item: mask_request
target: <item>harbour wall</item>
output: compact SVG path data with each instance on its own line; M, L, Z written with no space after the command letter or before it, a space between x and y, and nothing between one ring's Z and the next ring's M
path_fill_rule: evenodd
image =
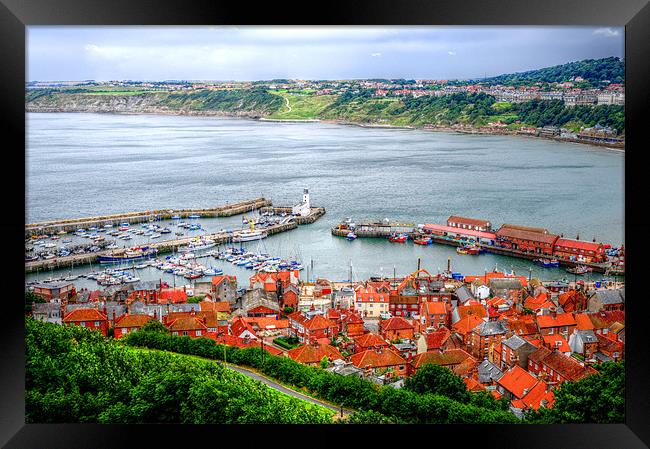
M89 217L58 220L27 224L24 229L26 238L36 235L56 233L61 231L70 232L81 228L96 227L102 227L107 224L116 225L125 221L131 224L146 222L152 219L170 219L175 215L185 218L194 214L204 217L225 217L240 214L272 205L270 200L263 198L254 199L212 208L194 209L163 209Z

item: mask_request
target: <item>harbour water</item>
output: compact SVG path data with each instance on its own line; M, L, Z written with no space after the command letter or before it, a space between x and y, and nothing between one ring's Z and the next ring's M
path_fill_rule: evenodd
M309 277L320 276L336 280L348 279L351 263L354 280L374 275L404 275L417 269L417 259L431 272L445 269L449 257L453 270L473 275L495 267L509 271L544 279L573 278L561 269L541 269L524 260L487 254L479 256L457 255L453 247L392 244L385 240L361 239L351 242L331 235L330 227L346 217L424 223L444 223L451 214L488 219L497 227L504 223L543 227L571 238L604 241L618 247L624 240L624 154L598 147L511 136L469 135L398 129L380 129L320 123L283 123L238 119L142 115L31 113L27 114L26 187L26 222L164 208L210 207L262 196L271 199L276 206L293 204L299 200L304 187L310 189L312 205L325 207L327 214L313 224L248 244L253 251L259 248L277 257L299 256L306 267L314 260ZM241 216L198 220L207 231L241 228ZM242 286L252 272L213 258L204 263L238 276ZM137 273L141 279L174 279L152 267ZM52 276L53 272L27 275L27 281ZM79 279L78 285L96 289L95 282ZM90 267L79 267L74 273L89 271Z

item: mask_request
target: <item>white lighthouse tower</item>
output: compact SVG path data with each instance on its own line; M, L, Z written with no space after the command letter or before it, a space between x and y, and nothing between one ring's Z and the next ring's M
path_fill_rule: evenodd
M302 202L292 207L292 215L308 216L310 213L310 198L308 189L304 189L303 192Z

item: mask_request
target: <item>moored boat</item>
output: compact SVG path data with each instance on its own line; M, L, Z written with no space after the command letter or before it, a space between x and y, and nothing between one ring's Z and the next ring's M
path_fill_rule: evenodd
M407 241L408 237L407 235L402 233L398 234L397 233L393 233L389 238L390 243L391 242L398 243L404 243Z
M576 275L582 275L593 271L593 269L589 267L582 265L577 265L574 267L569 267L565 270L569 273Z
M348 239L346 240L352 241L356 239L357 237L357 235L353 232L349 232L346 237Z
M419 237L421 238L417 238L412 241L416 244L421 245L429 245L433 242L431 238L427 237Z
M157 250L154 248L142 247L137 247L133 248L130 248L122 252L116 252L110 255L102 255L98 257L98 261L103 264L112 263L118 263L138 260L150 257L154 257L157 253Z

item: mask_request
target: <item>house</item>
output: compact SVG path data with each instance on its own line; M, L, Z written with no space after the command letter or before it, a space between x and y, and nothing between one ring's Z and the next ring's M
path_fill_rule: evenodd
M597 290L587 299L587 308L590 312L611 311L617 310L622 311L624 310L625 300L625 294L624 287L620 289L609 289Z
M508 330L503 320L482 322L472 330L469 336L469 340L467 346L469 352L476 358L481 360L487 357L493 362L492 353L494 349L505 337Z
M389 311L392 316L410 317L419 313L421 301L447 301L450 296L444 294L440 291L444 284L438 277L432 275L424 269L420 269L407 276L390 292L389 307Z
M488 280L488 285L493 296L511 300L518 305L522 300L523 290L527 283L526 279L522 275L517 277L509 278L492 278Z
M465 305L459 306L454 309L451 314L451 323L454 324L469 316L475 316L481 319L482 321L487 318L488 314L484 305L478 304L474 304L472 305Z
M280 305L282 309L289 308L296 310L298 307L298 299L300 294L300 290L297 286L293 284L289 284L286 288L283 289L282 294L280 298Z
M180 287L178 288L170 288L160 289L158 296L158 304L173 304L186 303L188 298L187 291L185 287Z
M584 359L588 360L592 359L594 354L598 349L598 340L596 335L592 329L580 330L578 326L572 333L569 338L568 344L572 352L581 355Z
M539 378L545 381L551 385L558 385L565 381L577 381L597 372L592 367L582 364L572 357L567 356L556 350L551 350L545 347L540 347L536 351L529 355L529 361L528 370Z
M566 312L573 313L577 312L581 312L587 309L587 298L583 291L575 290L570 290L565 292L560 293L558 297L558 303L562 308Z
M496 386L497 381L503 376L503 372L498 367L498 366L486 359L478 365L477 370L477 381L486 386Z
M542 335L542 341L544 346L552 350L554 349L565 355L570 356L572 352L570 347L566 338L560 334L553 334L549 335Z
M276 298L275 293L270 293L263 289L259 288L254 288L256 289L247 290L243 295L241 299L241 306L237 312L242 315L249 316L274 314L278 314L280 311L280 306Z
M199 302L200 310L203 311L217 313L217 312L229 314L231 310L231 304L226 301L220 301L216 302L203 300L204 301Z
M320 314L315 314L309 318L301 312L295 312L288 315L290 330L290 334L297 337L300 342L307 343L322 338L326 338L330 339L336 335L336 324L331 321Z
M328 344L320 344L316 343L314 344L306 344L292 349L288 351L288 356L292 359L300 363L313 366L318 366L323 358L326 357L328 361L339 360L344 360L338 349Z
M557 313L555 307L551 307L549 310L550 314L540 315L536 317L538 327L541 335L563 334L567 339L568 336L576 326L576 322L572 313Z
M48 302L46 303L32 303L32 316L35 320L57 324L62 325L62 315L61 304L57 302Z
M76 295L76 290L74 284L70 282L63 282L45 282L34 285L33 293L39 296L48 302L53 300L64 301L68 301L73 300Z
M624 343L601 334L595 334L598 342L598 351L594 355L597 360L602 361L618 361L622 359L624 355Z
M461 364L467 361L475 362L475 359L467 352L461 349L450 349L443 351L432 351L419 354L416 355L411 363L414 371L426 364L432 364L448 368L453 370Z
M410 374L409 365L407 361L393 350L380 348L381 349L370 349L351 355L350 360L354 366L363 370L365 375L384 376L385 379L404 379Z
M554 303L548 299L548 295L545 293L540 293L535 296L529 296L524 299L523 303L523 307L532 311L538 313L543 309L549 309L552 307L556 307Z
M365 332L363 319L355 312L350 312L342 321L342 332L351 338L361 335Z
M108 336L109 322L107 316L102 312L95 308L78 308L71 311L64 316L62 320L62 324L67 324L85 327L100 331L104 336Z
M395 351L402 357L409 362L416 356L417 352L417 343L413 340L406 339L399 342L395 342L391 344L391 348Z
M422 328L432 328L436 329L442 327L450 327L450 319L449 314L450 306L448 303L436 301L426 301L421 303L420 308L420 324Z
M355 297L355 293L353 288L347 287L343 287L333 291L332 297L333 303L333 307L343 309L350 309L354 307Z
M510 317L506 317L503 319L507 322L507 326L511 332L523 338L530 337L536 337L539 333L536 318L534 315L526 315L518 315Z
M469 218L457 216L450 216L447 221L447 226L484 232L488 232L491 231L491 224L489 221L480 219Z
M552 408L554 401L554 394L550 385L543 381L539 381L520 399L513 399L511 402L511 409L515 414L521 418L527 410L537 410L540 408Z
M316 283L303 283L297 288L299 289L298 302L297 306L298 310L305 312L312 310L316 310L322 312L324 312L332 306L332 301L331 288L323 288L323 285Z
M236 276L222 275L220 276L213 276L211 280L211 289L210 291L213 297L218 300L227 302L231 304L235 303L237 298L237 280Z
M255 335L264 336L289 336L289 324L288 319L280 319L277 315L273 317L242 317L253 329Z
M603 244L599 243L561 238L558 238L555 243L553 255L557 258L580 261L589 263L594 262L604 262L607 258L606 251Z
M129 292L125 303L130 304L135 301L141 301L147 304L154 303L154 304L158 302L158 292L160 287L157 281L140 281L133 284L133 290Z
M447 327L442 327L428 333L421 334L417 341L417 354L432 351L442 351L446 346L451 336L451 332Z
M370 332L353 338L354 343L353 350L355 353L364 351L370 349L377 349L386 348L390 346L388 342L378 335Z
M518 365L515 365L507 371L497 380L497 391L509 400L520 399L527 395L538 382L537 378Z
M478 278L473 280L470 284L471 293L475 298L480 300L487 299L490 295L490 288L482 279Z
M470 301L475 299L471 291L467 287L466 285L462 285L457 289L454 292L457 302L455 303L459 306L464 305Z
M117 339L121 338L131 332L137 331L141 328L147 323L154 318L148 315L144 314L125 314L120 317L115 321L114 326L114 333L113 337Z
M546 229L534 228L504 224L496 233L496 245L506 248L527 253L549 256L553 256L553 248L556 241L559 237L558 235L550 234Z
M526 340L517 335L512 335L512 336L501 341L495 348L493 355L494 364L499 367L502 371L518 365L524 369L527 369L528 363L528 356L537 349L536 347Z
M379 317L381 313L389 311L389 303L390 291L387 286L385 287L376 287L369 283L359 285L354 289L355 293L354 309L364 317L375 318Z
M164 323L172 335L177 336L188 336L194 338L206 337L208 333L208 329L203 319L195 315L189 315L165 320L166 322Z
M452 325L452 330L454 333L460 340L462 344L467 345L470 343L472 331L482 323L484 323L483 319L475 315L469 315Z
M413 323L406 319L401 317L394 317L387 320L380 320L379 325L379 331L381 336L388 341L393 341L403 339L413 339L414 335L415 327Z
M230 329L230 335L232 335L239 338L257 340L258 338L255 330L251 324L247 320L242 317L237 317L232 320L229 327Z
M604 335L608 335L612 326L616 323L624 326L625 320L625 311L617 310L610 311L604 311L586 314L588 317L592 324L594 332L598 335L600 334ZM617 335L620 340L624 342L624 327L617 329Z

